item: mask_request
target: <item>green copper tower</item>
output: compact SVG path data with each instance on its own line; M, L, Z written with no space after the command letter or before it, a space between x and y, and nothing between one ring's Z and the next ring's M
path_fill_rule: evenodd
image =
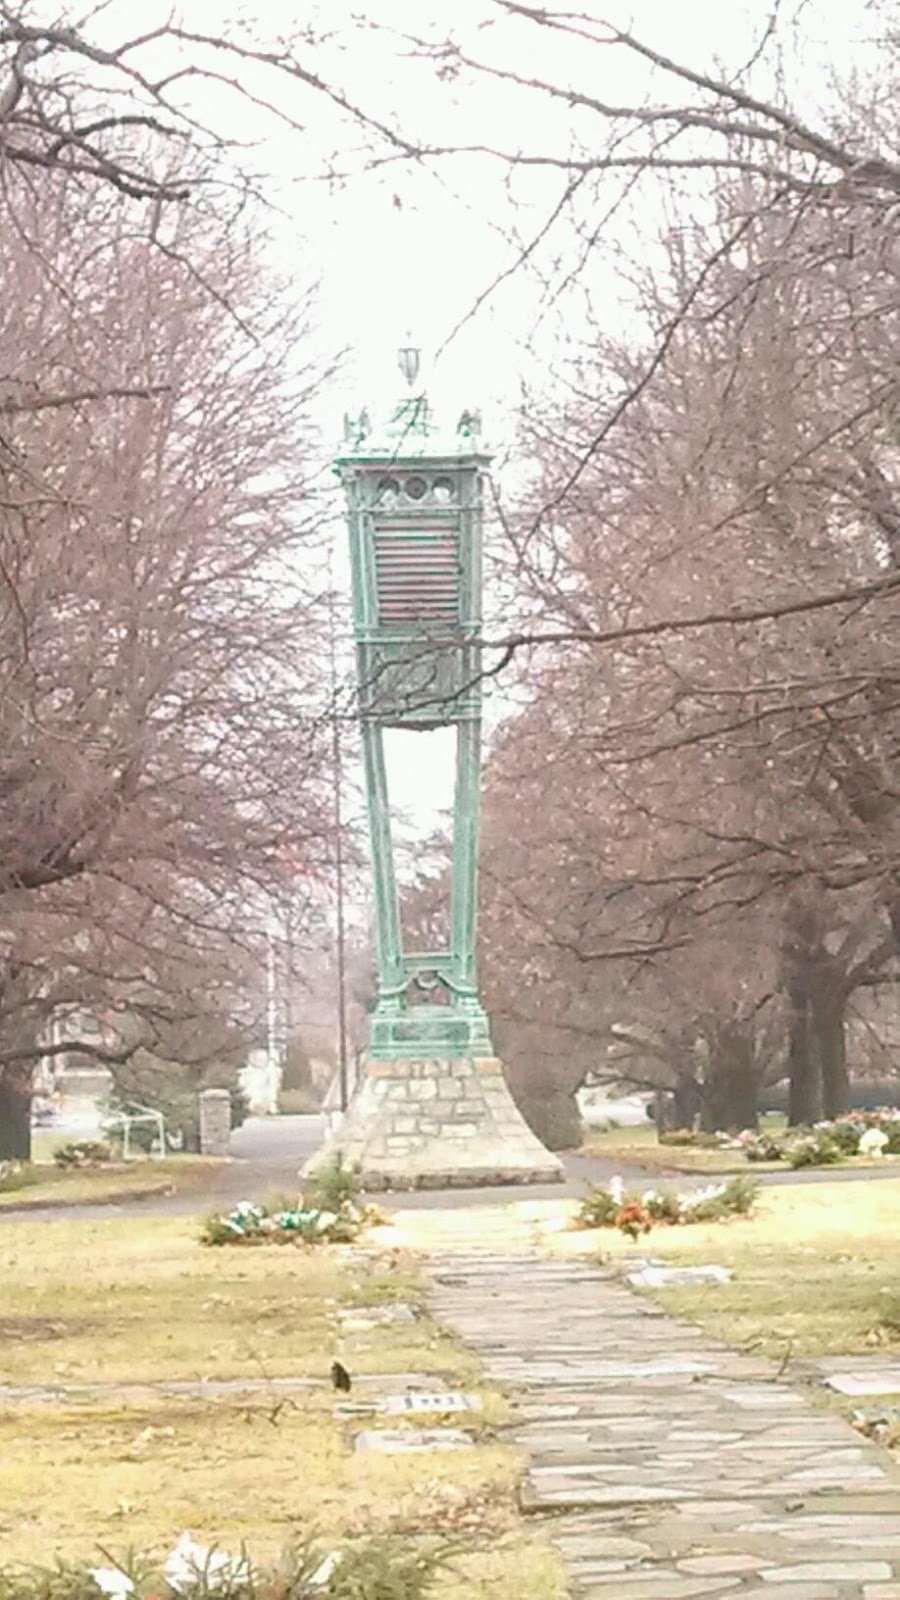
M365 417L346 426L348 447L337 463L347 497L359 702L375 899L377 990L368 1050L374 1058L492 1055L488 1023L478 999L475 952L477 847L481 738L481 620L482 479L490 458L480 450L477 419L465 414L450 440L439 438L422 395L400 402L380 443L370 433ZM428 729L454 726L457 740L448 943L445 948L412 952L403 947L383 744L385 728ZM400 359L411 384L417 376L418 353L407 348ZM444 1003L428 1003L437 992Z
M359 1163L369 1187L544 1181L561 1176L560 1164L528 1130L509 1094L479 997L476 961L477 868L482 706L481 642L483 481L490 459L481 446L479 417L466 411L448 435L435 424L425 395L416 391L420 353L409 346L399 353L408 391L382 428L373 427L367 414L345 419L344 445L336 464L345 493L349 536L358 700L367 801L375 911L376 991L370 1017L366 1070L360 1089L332 1141L313 1166L335 1151ZM436 949L407 949L403 937L384 747L387 729L424 730L451 726L457 735L447 938Z

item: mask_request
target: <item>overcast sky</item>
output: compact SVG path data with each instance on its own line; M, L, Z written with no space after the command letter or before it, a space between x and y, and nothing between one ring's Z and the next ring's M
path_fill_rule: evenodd
M385 409L401 388L393 354L409 334L425 351L430 397L452 422L464 406L478 406L500 450L500 473L514 479L517 467L507 459L520 387L552 388L568 342L584 334L585 296L573 293L548 306L544 292L547 273L564 274L575 242L562 225L535 256L534 270L517 270L473 313L477 300L515 261L517 249L557 199L564 179L557 170L513 169L487 155L472 154L416 166L392 161L370 166L371 143L320 96L248 70L240 76L249 93L274 98L303 132L239 101L228 87L195 86L198 112L240 140L274 202L272 266L320 285L320 339L326 351L349 348L340 391L322 396L323 437L337 441L342 409ZM189 28L261 44L302 24L327 41L309 48L303 63L379 119L396 120L411 137L438 144L566 155L574 138L602 143L604 124L545 96L477 75L439 82L432 64L419 55L411 39L453 37L467 55L523 77L569 82L606 101L637 103L663 95L654 71L616 45L588 48L505 13L496 0L244 0L183 0L178 10ZM777 51L769 50L749 82L761 95L777 92L777 77L809 120L817 120L828 101L833 75L845 76L870 53L879 8L862 0L789 0L780 6ZM642 0L633 6L598 0L594 10L681 61L720 77L751 59L777 0L713 5L709 0ZM661 224L659 193L649 187L599 236L587 275L591 315L602 327L619 327L629 308L614 255L651 250ZM425 736L407 737L393 772L395 798L426 828L449 797L449 740L442 756L425 748ZM133 24L132 0L110 0L101 22L113 34ZM141 29L170 13L169 0L142 0Z
M350 346L345 388L351 404L372 404L379 386L389 395L393 378L393 351L411 329L426 351L441 351L432 382L435 398L453 411L473 402L494 410L499 432L516 402L522 377L532 382L559 348L560 325L550 317L537 341L532 333L540 301L540 283L526 271L512 275L472 321L465 320L482 291L514 261L516 244L558 195L564 181L558 172L516 171L485 155L458 156L418 166L395 161L369 167L372 142L321 96L266 73L241 68L241 84L302 124L302 133L205 81L193 86L200 112L247 146L241 155L257 166L283 215L275 230L274 265L320 281L323 337L330 347ZM303 53L303 63L370 113L431 144L482 146L509 152L566 154L577 136L600 147L605 130L596 117L527 90L471 74L441 82L413 40L452 38L468 56L527 78L545 77L619 103L639 103L664 92L654 69L615 44L589 48L505 13L498 0L242 0L141 0L140 24L178 12L189 28L265 45L303 24L315 40ZM762 94L777 93L776 75L813 121L828 101L831 75L848 75L876 30L877 9L862 0L781 0L777 52L770 48L746 83ZM633 30L655 47L714 75L733 71L752 57L777 0L639 0L639 5L597 0L585 8ZM598 269L618 234L605 229L595 249L594 312L614 324L619 310L619 284L611 265ZM108 0L104 24L112 35L135 16L130 0ZM630 215L651 236L660 221L651 198ZM566 238L561 230L537 259L544 268L558 251L565 265ZM324 171L340 172L342 181L323 182Z

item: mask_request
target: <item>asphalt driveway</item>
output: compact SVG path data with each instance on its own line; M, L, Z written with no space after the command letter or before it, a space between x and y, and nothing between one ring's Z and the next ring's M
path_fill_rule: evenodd
M232 1159L215 1171L207 1188L181 1195L161 1196L112 1204L0 1212L0 1222L104 1216L198 1215L213 1209L227 1209L241 1200L296 1192L298 1171L325 1139L325 1120L316 1114L250 1119L231 1136ZM565 1178L560 1183L522 1187L502 1186L472 1189L428 1190L391 1194L388 1200L391 1210L432 1208L451 1209L507 1203L514 1199L553 1199L579 1197L587 1185L607 1182L615 1175L621 1176L627 1187L655 1186L684 1189L702 1186L710 1177L624 1166L617 1159L569 1153L563 1155ZM760 1174L764 1185L875 1181L897 1175L896 1167L877 1170L817 1168Z

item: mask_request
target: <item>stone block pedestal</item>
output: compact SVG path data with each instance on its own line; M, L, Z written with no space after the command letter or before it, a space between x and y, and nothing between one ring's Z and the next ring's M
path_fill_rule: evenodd
M492 1056L385 1060L369 1059L365 1075L340 1125L304 1169L312 1173L339 1153L347 1164L359 1165L363 1186L369 1191L543 1183L561 1180L564 1171L557 1156L547 1151L525 1123L509 1092L499 1060Z
M200 1148L202 1154L217 1157L228 1157L230 1148L231 1120L231 1103L228 1089L211 1088L200 1092L199 1097Z

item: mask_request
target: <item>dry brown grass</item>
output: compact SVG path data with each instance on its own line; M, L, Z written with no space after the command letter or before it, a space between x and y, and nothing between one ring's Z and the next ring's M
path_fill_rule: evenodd
M395 1252L364 1258L342 1249L201 1248L195 1241L196 1225L180 1219L98 1220L6 1223L0 1233L4 1320L0 1325L0 1369L6 1382L144 1383L144 1389L88 1393L64 1403L0 1403L0 1561L93 1556L99 1543L113 1551L167 1549L186 1527L199 1539L232 1549L244 1542L258 1560L274 1555L295 1536L332 1542L366 1532L453 1529L473 1547L435 1592L449 1600L561 1600L566 1591L559 1562L520 1520L513 1494L521 1466L517 1453L493 1437L504 1410L502 1397L485 1387L478 1449L391 1457L352 1450L352 1429L372 1423L336 1417L328 1367L338 1352L355 1373L439 1372L455 1383L478 1384L478 1363L426 1317L341 1340L333 1316L339 1304L421 1296L415 1265ZM314 1382L288 1397L275 1389L224 1398L172 1397L145 1387L154 1380L205 1376L242 1377L306 1375Z
M26 1210L44 1206L57 1208L95 1202L110 1202L133 1195L149 1196L155 1193L193 1192L201 1189L222 1163L214 1159L195 1156L175 1156L163 1162L143 1158L91 1169L67 1169L55 1167L51 1161L35 1163L38 1180L18 1188L0 1192L0 1210Z

